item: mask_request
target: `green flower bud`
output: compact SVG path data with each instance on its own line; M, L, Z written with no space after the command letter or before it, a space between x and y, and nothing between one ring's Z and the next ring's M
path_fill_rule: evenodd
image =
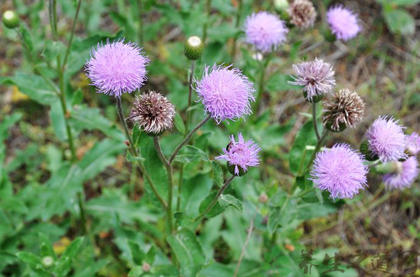
M303 91L303 94L306 100L311 103L317 103L322 100L324 96L322 94L314 96L310 99L307 98L307 92L305 91Z
M230 173L233 175L240 177L246 174L247 172L248 171L244 171L239 165L238 167L239 171L239 175L236 175L235 170L235 165L230 165L229 163L228 166L227 166Z
M339 124L339 128L338 129L334 129L333 127L333 123L328 121L328 122L325 123L325 126L329 131L337 133L344 131L347 127L345 123L340 122Z
M327 42L331 42L331 43L335 41L336 41L336 37L331 31L329 28L325 28L322 32L322 33L324 37Z
M17 27L19 24L19 18L15 11L9 10L8 10L3 13L2 20L3 24L8 28L12 29Z
M184 52L186 57L191 60L196 60L201 57L204 47L204 45L200 37L196 36L192 36L188 38L185 44Z
M369 149L368 143L367 141L363 141L360 146L360 152L364 155L366 160L369 161L375 161L379 159L380 158Z

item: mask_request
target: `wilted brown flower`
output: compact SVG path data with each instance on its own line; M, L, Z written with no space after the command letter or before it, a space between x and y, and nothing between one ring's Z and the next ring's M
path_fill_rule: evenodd
M364 113L365 104L364 103L357 93L348 89L342 89L336 93L326 101L325 100L324 107L325 111L323 117L323 122L326 127L332 131L338 132L343 130L347 127L353 127L362 120Z
M316 11L311 1L305 0L295 0L290 6L288 10L289 14L291 18L291 22L295 25L300 28L307 28L313 26L314 23L317 15Z
M148 92L150 93L139 96L134 102L133 107L130 114L129 119L138 124L145 132L150 133L157 135L168 129L172 128L173 124L173 120L175 113L175 108L173 104L169 102L167 98L160 94L152 91Z

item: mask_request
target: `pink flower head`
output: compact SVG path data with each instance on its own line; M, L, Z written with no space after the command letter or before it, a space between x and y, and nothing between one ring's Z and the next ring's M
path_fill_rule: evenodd
M247 77L242 74L240 70L235 68L218 66L214 65L210 71L209 67L206 67L202 78L200 81L196 81L196 90L207 112L219 123L226 119L233 120L249 114L251 113L250 105L250 101L254 101L254 91L253 84L249 81Z
M406 144L407 142L406 148L410 155L417 155L420 151L420 135L414 132L411 135L407 136L406 137Z
M282 43L286 40L286 34L289 32L283 21L279 19L276 15L266 12L262 11L262 12L255 13L247 17L245 24L246 41L251 44L255 46L256 49L264 53L270 52L278 47Z
M418 163L417 158L413 156L402 162L396 162L398 167L397 172L384 175L383 180L385 184L388 189L402 189L410 186L416 179L419 173Z
M231 141L227 147L227 148L223 150L224 154L215 158L218 159L223 159L227 161L229 165L234 166L234 171L235 175L240 175L240 167L245 173L249 167L260 165L259 164L258 152L260 151L260 147L251 140L245 141L241 133L239 133L237 142L232 134Z
M355 37L361 30L361 28L359 24L357 15L350 10L341 6L336 6L329 9L327 13L327 21L333 34L335 34L336 38L346 41Z
M104 45L98 45L97 49L92 50L91 58L86 65L86 71L88 76L91 80L93 85L98 88L98 92L114 96L115 97L119 97L124 93L129 93L141 87L146 79L146 66L149 61L148 58L142 55L141 50L135 43L125 43L122 41L117 41L112 43L108 43Z
M366 186L367 181L367 177L366 177L368 170L361 155L346 144L336 144L331 149L327 149L320 152L316 156L311 174L311 178L315 185L319 189L329 191L332 198L351 198Z
M391 117L386 117L382 116L375 120L368 130L366 135L369 145L369 149L373 154L377 155L382 162L385 162L397 160L406 157L405 151L406 145L405 135L403 131L403 127L400 126L396 120Z

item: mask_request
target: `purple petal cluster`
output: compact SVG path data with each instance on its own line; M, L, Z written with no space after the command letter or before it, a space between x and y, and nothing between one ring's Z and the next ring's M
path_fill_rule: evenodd
M315 159L311 174L311 178L315 185L317 187L322 190L327 190L333 199L338 198L351 198L366 186L368 169L364 162L363 157L349 146L345 144L335 144L332 148L324 150L318 153Z
M326 94L330 92L334 87L336 83L334 76L334 71L331 65L319 59L315 59L315 60L307 62L303 62L298 64L294 64L293 67L296 76L291 76L294 78L294 82L289 82L294 85L303 86L303 89L306 93L306 97L309 101L315 96Z
M380 117L375 120L368 130L366 135L369 145L369 149L373 154L377 155L382 162L394 161L406 157L405 150L406 146L406 142L405 135L403 131L403 127L400 126L396 120L391 117Z
M414 132L411 135L407 136L406 137L406 150L412 155L417 155L420 151L420 135Z
M410 186L416 179L419 174L418 162L416 158L414 157L409 157L406 161L402 162L397 162L397 166L398 168L396 173L392 173L384 175L383 180L385 184L388 189L402 189Z
M251 114L250 101L254 101L254 91L253 84L249 81L247 77L242 74L240 70L235 68L218 66L214 65L212 68L206 67L202 79L196 82L196 90L207 112L219 123L226 119L233 120L249 114Z
M93 85L98 88L98 92L111 95L119 98L124 93L129 93L141 87L146 79L146 66L149 61L146 57L142 55L141 50L138 46L133 43L124 43L123 41L112 42L104 45L99 45L98 48L93 50L91 54L91 59L87 62L86 67L87 75L91 80Z
M235 175L240 175L240 167L245 173L249 167L255 166L259 165L259 161L258 154L261 148L251 140L245 141L241 133L238 133L238 140L237 142L232 134L231 140L227 148L223 150L224 154L215 158L218 159L223 159L227 161L229 165L234 166L234 171Z
M251 15L246 19L245 25L246 41L251 44L255 46L256 49L264 53L270 52L278 47L282 43L286 40L286 36L288 32L288 30L283 21L279 19L276 15L266 12L262 11Z
M357 15L350 10L341 6L336 6L329 9L327 13L327 21L333 34L339 39L346 41L355 37L361 30L361 28L359 24Z

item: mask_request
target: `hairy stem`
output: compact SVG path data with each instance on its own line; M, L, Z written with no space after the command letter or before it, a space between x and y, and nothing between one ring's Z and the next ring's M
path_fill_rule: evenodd
M178 190L176 209L178 211L180 211L181 203L182 184L183 182L183 171L184 167L183 164L182 164L179 170Z
M234 175L233 174L230 178L225 181L223 186L220 188L215 197L212 201L207 207L194 221L197 221L201 219L212 210L212 209L216 204L220 195L224 192L231 182L236 176Z
M317 124L317 115L316 104L314 101L312 104L313 107L312 110L313 123L316 136L318 141L321 139L321 136L320 136Z
M145 169L141 161L137 160L137 153L136 149L133 144L127 125L125 121L122 109L122 105L120 97L117 97L116 103L118 115L121 122L124 128L124 130L129 146L129 150L132 156L136 159L137 163L137 169L140 175L144 176L148 182L154 194L164 208L166 209L168 205L159 193L156 188L150 176Z
M209 114L205 119L204 119L191 130L184 139L176 148L171 156L169 160L169 164L172 164L173 161L180 150L191 138L194 133L208 121L211 117Z

